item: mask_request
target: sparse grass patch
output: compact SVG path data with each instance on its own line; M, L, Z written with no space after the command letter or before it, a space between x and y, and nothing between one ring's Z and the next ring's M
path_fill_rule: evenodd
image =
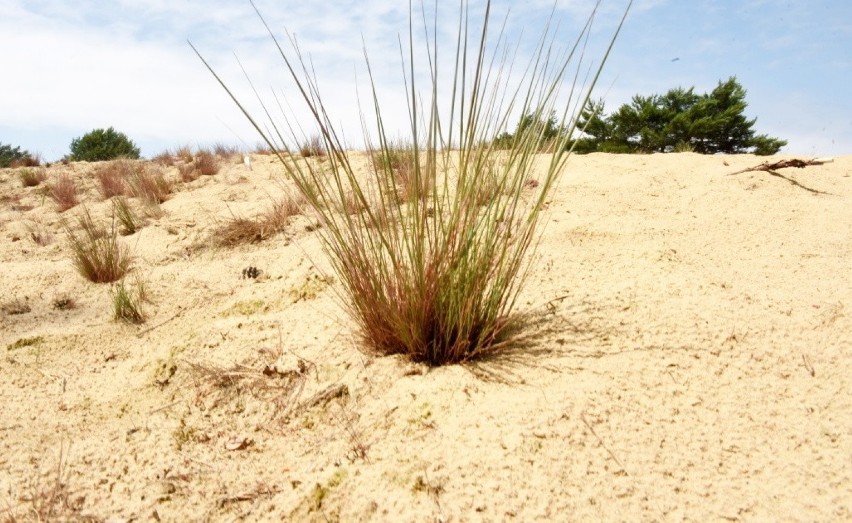
M301 207L296 199L288 195L274 202L268 210L252 219L235 216L227 221L213 232L212 240L216 246L227 248L245 244L258 243L271 237L284 229L292 217L301 212Z
M193 163L189 163L178 166L178 171L180 175L181 180L186 183L194 181L200 177L200 172L198 171Z
M53 299L53 308L57 310L61 310L63 311L75 309L77 307L77 303L74 298L67 294L62 294Z
M324 157L327 153L325 145L322 136L318 134L315 134L307 139L300 145L299 152L303 158L316 157Z
M12 343L6 346L9 351L39 344L45 339L41 336L36 336L30 337L21 338Z
M233 157L242 155L241 151L239 147L235 145L230 145L222 143L216 143L213 147L213 154L220 157L228 159Z
M63 445L60 449L55 471L44 473L37 471L27 486L26 490L18 498L19 504L14 507L8 507L4 523L61 521L65 522L94 523L103 521L103 519L84 512L83 507L87 496L74 492L69 486L67 456L68 451Z
M195 160L195 168L199 174L206 176L211 176L217 174L220 169L219 161L215 155L207 151L200 151Z
M127 188L125 180L129 179L141 166L128 160L114 160L106 163L98 167L95 171L95 176L99 183L99 189L103 198L106 199L126 194Z
M152 157L151 160L154 163L166 167L172 167L175 163L175 159L173 155L168 151L164 151Z
M50 196L56 203L58 212L63 212L76 206L79 202L76 183L70 176L62 174L50 188Z
M265 143L261 142L255 146L252 152L253 154L262 155L270 155L275 154L274 149Z
M145 283L137 276L131 286L126 285L124 280L120 281L112 287L111 292L115 320L133 324L139 324L145 322L145 316L142 309L142 302L147 300L147 289Z
M88 280L95 283L110 283L121 279L129 270L133 261L126 247L118 241L118 234L114 218L109 230L95 223L88 210L84 208L83 212L77 217L77 226L79 230L75 231L67 221L62 222L67 235L74 266L81 275Z
M19 315L31 312L31 308L27 299L22 299L15 297L0 305L0 310L7 315Z
M140 219L133 210L126 199L122 197L119 197L113 200L113 212L121 227L120 232L123 235L130 235L135 233L141 228L142 224Z
M26 168L21 170L19 175L23 186L26 187L34 187L39 185L46 180L47 176L46 172L44 168Z
M30 238L36 245L44 247L52 243L53 239L53 235L40 224L33 224L27 223L26 227L29 234Z
M192 148L187 145L176 148L173 156L177 159L187 163L192 161L193 157Z
M153 168L149 166L140 166L132 172L131 172L127 179L130 195L141 198L152 204L160 204L168 200L173 190L172 184L165 177L162 171L158 168Z

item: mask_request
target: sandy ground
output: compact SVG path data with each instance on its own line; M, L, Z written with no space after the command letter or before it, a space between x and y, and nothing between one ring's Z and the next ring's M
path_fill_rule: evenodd
M852 511L852 156L840 157L829 165L781 171L785 179L762 172L725 176L766 158L685 154L626 156L573 156L550 205L546 228L519 306L535 319L535 344L484 364L430 369L396 357L376 358L360 351L353 323L344 315L309 218L297 217L281 234L257 244L228 248L210 247L215 227L235 215L250 217L266 209L279 192L279 171L271 157L255 156L252 172L234 158L217 174L183 184L141 231L120 239L135 254L135 271L148 285L147 323L136 326L113 321L109 284L91 284L74 271L59 218L79 213L79 207L59 214L41 187L23 188L16 169L0 171L0 520L83 519L114 521L530 521L534 520L729 521L850 521ZM47 183L68 172L83 186L83 201L99 220L109 216L110 204L99 197L91 163L50 166ZM248 266L263 271L258 279L242 278ZM33 231L52 241L42 246L33 241Z

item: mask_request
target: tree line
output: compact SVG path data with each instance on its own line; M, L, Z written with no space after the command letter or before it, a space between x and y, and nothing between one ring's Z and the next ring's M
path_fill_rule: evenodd
M576 129L579 136L567 138L566 143L578 153L604 152L615 153L692 152L707 154L726 153L730 154L745 153L767 155L776 154L787 141L758 133L754 130L755 118L749 119L743 114L747 106L745 99L746 91L733 76L726 81L721 82L709 93L699 94L693 89L674 88L662 95L656 94L648 96L635 95L629 103L624 104L611 114L605 114L604 100L590 100L578 117ZM497 138L497 145L505 145L523 130L531 126L538 126L543 145L555 143L568 132L559 126L555 114L546 119L538 118L532 114L525 114L521 118L514 134L505 133Z

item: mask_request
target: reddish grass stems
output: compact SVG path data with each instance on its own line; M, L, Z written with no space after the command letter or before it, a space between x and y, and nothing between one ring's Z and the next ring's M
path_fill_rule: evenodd
M52 186L50 190L50 196L56 204L58 212L63 212L74 207L79 204L79 201L76 184L70 176L66 175L61 175Z

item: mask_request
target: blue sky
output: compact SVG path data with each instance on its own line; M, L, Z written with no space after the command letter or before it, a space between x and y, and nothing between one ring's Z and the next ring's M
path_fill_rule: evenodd
M0 142L20 146L53 161L67 154L70 140L95 128L113 126L134 139L146 157L180 145L204 146L219 142L253 147L259 138L187 45L189 38L241 97L251 102L252 95L236 61L235 53L259 90L282 89L294 106L280 59L247 0L160 0L134 1L0 0L0 72ZM852 153L852 1L719 0L637 0L595 91L611 111L637 94L662 93L678 85L708 92L720 81L735 75L747 90L748 116L757 117L756 132L789 140L782 153L821 156ZM407 2L400 0L257 0L257 5L279 36L285 28L296 34L302 49L311 55L329 111L349 138L360 134L354 85L365 77L362 36L376 75L384 110L391 120L405 113L397 35L407 31ZM497 20L510 9L507 41L520 44L521 53L534 43L553 3L549 0L494 1ZM626 4L625 0L603 0L588 55L596 58ZM590 0L561 0L558 4L559 33L573 38L594 3ZM452 42L457 2L441 1L438 20L440 40Z

